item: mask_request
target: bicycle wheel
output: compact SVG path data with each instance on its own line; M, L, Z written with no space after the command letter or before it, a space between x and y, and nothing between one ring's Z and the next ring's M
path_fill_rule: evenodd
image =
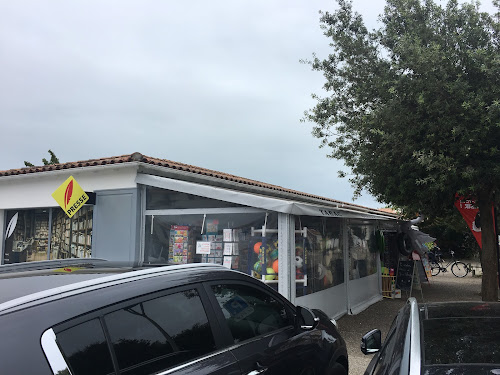
M454 275L455 276L460 278L465 277L468 273L468 268L466 264L460 261L455 261L451 267L451 270Z
M440 273L441 269L439 264L432 262L431 263L431 274L432 276L436 276Z

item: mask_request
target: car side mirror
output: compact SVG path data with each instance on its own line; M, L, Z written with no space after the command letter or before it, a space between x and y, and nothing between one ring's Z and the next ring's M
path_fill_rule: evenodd
M360 347L362 352L366 355L376 353L381 349L382 345L381 336L381 332L378 328L365 334L362 338Z
M308 308L300 306L298 306L297 309L297 316L298 324L302 330L312 330L318 326L320 319L315 315L313 311Z

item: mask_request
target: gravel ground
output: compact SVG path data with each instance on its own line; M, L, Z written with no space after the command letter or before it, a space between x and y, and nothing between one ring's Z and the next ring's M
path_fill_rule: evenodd
M384 299L357 315L346 315L342 317L337 321L340 332L346 341L348 349L349 361L349 375L362 375L371 360L372 356L366 356L362 354L359 347L362 336L367 332L376 328L381 329L384 338L399 309L403 306L406 301L406 297L405 292L402 292L402 299ZM456 278L450 271L431 278L430 282L422 284L422 290L424 302L465 301L481 301L481 278L468 275L464 278ZM413 290L412 296L417 298L417 302L422 302L422 295L420 290Z

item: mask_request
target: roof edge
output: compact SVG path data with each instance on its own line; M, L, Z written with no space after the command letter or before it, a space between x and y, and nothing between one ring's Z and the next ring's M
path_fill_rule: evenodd
M380 209L372 208L355 204L289 189L279 186L241 177L234 175L178 162L150 157L138 152L125 155L71 162L40 166L29 167L0 171L0 177L31 175L47 172L60 171L99 166L104 166L125 164L129 163L155 167L159 167L162 170L171 171L187 176L200 177L205 180L216 181L222 182L225 186L230 185L234 187L240 187L244 190L258 190L262 193L270 193L274 196L287 195L292 195L304 201L327 204L337 205L355 210L372 212L377 214L380 213L398 218L398 214L385 212Z

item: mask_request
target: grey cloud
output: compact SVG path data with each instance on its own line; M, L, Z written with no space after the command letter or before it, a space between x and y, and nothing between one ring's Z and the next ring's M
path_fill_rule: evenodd
M156 1L105 0L37 1L18 0L0 3L0 127L2 133L2 154L0 170L22 167L24 159L38 164L51 148L63 162L117 155L139 151L145 154L218 170L314 194L351 201L352 189L347 181L337 179L336 171L342 167L341 162L326 158L327 149L318 149L319 142L310 135L312 124L299 123L302 113L314 104L309 94L320 93L323 82L321 75L298 61L313 55L326 56L329 51L328 42L319 27L319 10L333 10L335 2L326 0ZM354 4L375 24L376 15L383 6L381 1L355 0ZM355 203L379 207L370 195L366 195Z

